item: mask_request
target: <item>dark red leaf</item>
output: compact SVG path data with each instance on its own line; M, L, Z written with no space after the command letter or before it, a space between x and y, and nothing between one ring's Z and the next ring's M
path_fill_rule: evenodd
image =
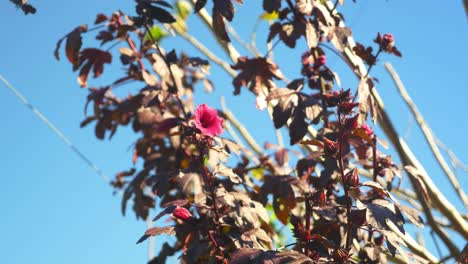
M103 22L108 20L108 17L105 15L101 13L97 15L95 20L94 24L99 24Z
M292 145L298 142L304 137L307 132L307 129L308 125L305 120L305 115L302 109L296 109L294 114L294 118L289 126L290 144Z
M278 80L283 79L283 75L279 68L275 63L268 59L261 57L254 58L250 59L246 57L239 57L236 65L230 66L236 70L242 70L233 80L233 84L235 88L234 94L236 95L240 93L241 86L247 86L248 84L249 89L257 95L259 94L261 90L263 85L270 89L275 87L274 86L273 78Z
M356 43L356 45L353 49L353 50L356 54L358 56L366 63L369 65L375 65L376 63L376 58L372 53L373 50L372 47L369 47L365 48L362 44L358 43Z
M230 42L230 39L228 35L225 27L225 23L222 15L218 12L213 9L213 27L215 34L216 32L217 37L224 41L229 42Z
M145 233L136 243L137 244L141 243L151 236L157 236L162 234L175 235L175 228L172 226L167 226L165 227L156 227L148 229Z
M78 66L80 62L79 57L79 53L82 43L82 39L81 34L87 31L88 28L87 25L82 25L77 27L63 38L60 39L57 43L54 53L55 58L58 60L60 59L59 55L59 51L61 44L64 39L66 39L66 47L65 47L67 59L73 64L74 68Z
M234 6L231 1L232 0L215 0L214 2L213 13L216 12L220 14L224 17L229 21L232 21L234 14L235 11Z
M104 68L103 64L110 64L112 60L112 55L108 52L93 48L88 48L81 51L79 58L80 63L78 67L81 67L78 79L80 86L85 87L87 86L87 80L91 69L93 69L94 77L95 78L99 77L102 73Z
M281 0L263 0L263 8L266 12L271 13L275 11L278 11L281 7Z
M194 12L196 13L198 12L206 5L207 1L208 0L197 0L194 6Z

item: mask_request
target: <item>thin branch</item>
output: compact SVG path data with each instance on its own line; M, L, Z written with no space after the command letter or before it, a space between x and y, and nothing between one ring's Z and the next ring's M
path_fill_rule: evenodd
M451 184L466 207L468 207L468 199L466 195L460 185L455 175L452 171L439 150L437 145L437 141L433 134L432 130L430 128L427 124L422 115L419 111L417 107L412 100L406 89L399 76L390 63L385 63L384 65L386 69L391 76L402 98L410 109L420 128L423 133L428 144L435 158L438 162L440 166L445 173L449 180Z
M388 220L388 225L390 229L391 230L404 241L409 250L415 254L425 259L430 261L432 263L438 263L438 259L428 251L424 247L420 245L411 237L406 233L404 234L400 231L396 225L389 221Z
M238 131L243 137L252 150L258 155L262 155L263 152L261 147L257 144L256 140L252 137L244 125L242 125L232 113L230 110L228 110L224 105L223 110L224 116Z
M223 60L218 57L207 48L193 36L183 31L178 27L173 27L173 28L180 36L186 40L201 52L205 55L206 55L208 59L212 61L216 64L223 68L230 76L234 77L238 74L233 70L230 65Z
M453 168L455 169L459 168L465 172L468 173L468 166L459 159L450 148L449 148L442 142L436 137L436 142L439 147L444 151L445 151L450 158L451 163Z
M227 31L231 34L236 41L248 51L254 55L254 56L259 57L261 56L260 52L255 48L255 46L249 44L243 40L235 30L230 23L226 22L226 27Z
M148 262L152 262L150 261L155 257L154 246L155 248L154 239L155 238L154 236L150 236L148 240ZM150 214L149 213L146 219L146 222L147 230L153 227L153 222L150 216Z
M442 206L435 206L443 209L442 213L451 221L456 231L466 238L466 223L462 218L460 222L461 216L457 216L458 213L438 189L434 189L434 184L430 181L429 183L427 175L417 159L409 148L404 140L400 138L398 146L402 148L402 153L404 153L403 160L404 163L413 166L418 169L421 173L420 175L413 175L411 172L407 171L411 182L422 205L427 218L428 223L441 239L447 247L452 255L457 256L460 254L459 250L444 230L442 230L435 220L428 202L423 196L423 191L418 179L422 179L423 183L426 186L431 202L436 200L440 203L439 199L444 200Z

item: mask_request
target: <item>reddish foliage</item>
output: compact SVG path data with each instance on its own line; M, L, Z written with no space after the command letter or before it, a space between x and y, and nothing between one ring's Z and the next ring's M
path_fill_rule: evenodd
M130 17L119 11L111 15L98 14L94 23L106 28L96 34L102 45L121 45L119 52L124 74L112 83L100 88L90 88L86 108L92 101L93 111L82 123L82 127L95 123L96 138L103 139L109 131L111 138L118 128L129 124L139 136L134 143L133 165L143 160L143 167L118 173L112 184L115 189L123 191L122 212L126 213L128 201L133 200L132 209L138 218L146 219L158 201L161 208L154 221L170 215L175 222L170 226L151 228L139 239L139 243L152 236L166 234L176 236L176 243L165 243L153 263L162 263L169 257L179 252L183 261L193 263L245 263L253 261L260 263L346 263L353 257L370 264L385 260L383 250L395 255L403 241L388 227L390 222L403 232L404 215L414 223L421 223L418 214L395 201L389 192L395 175L399 175L398 168L389 157L377 151L377 136L365 122L367 115L373 108L368 89L373 88L373 80L364 75L359 87L359 98L354 98L350 90L343 90L337 76L327 64L327 55L322 47L327 39L339 50L354 50L370 67L375 64L381 50L399 55L389 34L377 38L378 54L360 44L350 48L347 40L351 30L339 26L340 16L330 11L319 1L286 1L288 7L282 9L282 1L264 0L263 7L267 12L278 11L278 20L270 26L269 41L276 36L288 47L295 47L301 36L305 36L309 47L297 61L302 74L281 89L275 81L285 79L277 64L266 57L239 57L232 69L240 71L233 81L236 96L244 85L260 100L266 101L271 109L274 126L278 129L287 127L291 148L267 143L263 154L254 155L233 141L220 137L224 115L204 104L194 109L193 96L199 82L210 90L212 85L207 76L208 61L173 51L166 53L158 43L145 39L146 30L156 22L170 24L177 20L170 12L171 5L163 1L136 0L136 16ZM87 31L87 26L80 26L58 42L56 57L62 40L67 39L66 53L75 70L80 69L79 84L85 87L91 70L96 78L103 74L104 65L113 62L111 52L93 48L81 49L81 35ZM223 19L233 20L235 11L232 0L215 0L213 6L213 28L222 41L229 41ZM284 242L279 238L282 228L290 225L295 242L288 251L274 251L274 246ZM112 92L117 86L135 82L140 88L134 95L119 97ZM359 173L372 170L377 181L365 181ZM230 154L239 156L237 165L225 161ZM194 11L200 11L208 1L197 0ZM304 157L297 150L297 145L308 149ZM314 138L306 138L312 129ZM387 186L382 186L377 180L382 180Z

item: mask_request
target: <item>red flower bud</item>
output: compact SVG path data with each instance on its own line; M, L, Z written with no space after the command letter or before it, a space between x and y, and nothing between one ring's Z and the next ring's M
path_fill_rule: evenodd
M175 218L182 220L182 221L189 222L193 220L193 217L189 210L183 207L177 206L174 210L172 214Z
M385 240L384 236L382 235L378 237L376 237L375 236L374 241L377 246L382 246Z
M393 47L394 43L394 38L392 34L388 33L387 33L385 34L384 35L382 41L382 45L388 48L389 48Z
M357 114L353 117L349 118L345 120L344 129L347 131L354 131L358 126L358 122L359 114Z
M313 193L312 199L313 203L317 205L321 205L325 203L326 201L326 195L325 190L319 190L321 191L317 191L314 195Z
M341 103L337 106L340 108L340 112L344 114L349 114L353 111L354 107L358 106L359 104L360 103L344 102L342 103Z
M377 38L373 41L376 43L380 46L380 49L389 53L392 53L394 50L394 43L395 43L393 34L387 33L382 36L379 32L377 36Z
M323 138L324 146L324 153L327 155L333 156L334 155L338 152L338 146L337 142L333 141L330 140L325 137Z
M350 187L357 187L359 184L359 177L358 170L359 169L355 168L354 169L350 171L345 175L343 181L344 179L344 184L345 184Z

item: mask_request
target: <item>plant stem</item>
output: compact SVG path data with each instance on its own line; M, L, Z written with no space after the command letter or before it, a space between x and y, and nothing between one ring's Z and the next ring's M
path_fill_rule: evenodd
M373 147L372 145L373 151L373 181L376 182L377 180L378 171L377 169L378 165L377 154L377 138L374 134L372 141L373 139Z
M371 64L368 68L365 76L364 77L365 80L368 76L371 70L375 64ZM375 63L377 62L377 59L380 54L382 51L382 50L380 47L375 57L375 61L376 59Z
M343 161L343 150L344 132L342 126L341 117L341 113L338 107L338 113L339 135L339 145L338 160L340 173L344 188L345 194L346 206L347 222L346 243L346 247L344 248L348 249L350 245L351 239L352 224L351 221L350 217L351 211L351 206L348 186L345 180L344 168Z
M126 41L127 43L131 49L134 53L138 53L136 46L133 40L127 34ZM145 68L143 63L141 59L141 58L138 57L137 59L139 67L140 67L141 71L145 71ZM118 18L118 22L119 26L124 24L120 16Z
M171 77L173 84L174 88L176 89L175 96L178 102L183 113L185 119L188 119L188 115L186 111L183 103L178 95L178 93L180 90L178 86L173 72L171 68L166 56L162 51L156 40L155 40L150 32L150 28L145 24L144 26L152 42L155 46L159 54L165 63L167 67Z

